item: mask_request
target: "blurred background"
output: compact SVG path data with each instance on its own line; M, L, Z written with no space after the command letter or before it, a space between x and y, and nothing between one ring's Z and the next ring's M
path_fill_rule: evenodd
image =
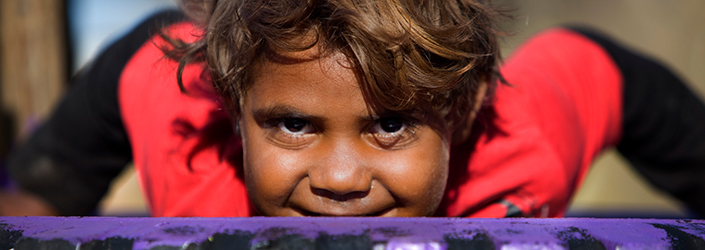
M68 85L68 78L100 51L151 13L167 8L176 8L175 0L1 0L0 5L0 157L4 158L8 149L27 135L49 112ZM699 0L664 1L660 0L495 0L496 3L512 10L515 19L504 24L510 35L502 41L504 56L510 56L513 49L530 36L546 28L568 24L588 25L598 29L636 50L658 58L682 77L701 98L705 100L705 15L700 14L705 8L705 1ZM680 218L696 216L672 197L655 189L640 176L613 150L609 150L598 158L571 205L568 216L611 217L645 217ZM132 168L128 167L114 183L112 189L100 205L98 214L116 216L149 216ZM0 165L0 184L6 185L8 181L2 173Z

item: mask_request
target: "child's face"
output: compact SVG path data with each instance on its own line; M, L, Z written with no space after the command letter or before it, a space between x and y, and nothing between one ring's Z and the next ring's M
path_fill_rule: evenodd
M449 154L449 133L435 130L415 119L370 111L366 104L356 78L345 57L338 54L315 60L314 49L284 55L301 61L288 63L264 62L258 70L258 75L242 103L240 125L243 140L245 179L251 201L260 214L270 216L310 216L314 215L335 216L431 216L442 199L447 178Z

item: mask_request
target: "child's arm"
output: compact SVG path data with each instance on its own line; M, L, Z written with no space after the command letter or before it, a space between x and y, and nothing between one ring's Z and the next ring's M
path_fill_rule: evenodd
M126 164L133 159L129 140L122 122L117 95L118 83L125 65L136 51L162 26L183 19L182 14L170 12L157 15L145 21L126 36L111 46L72 80L72 87L48 120L27 142L13 153L9 163L9 172L20 188L38 196L49 204L61 215L82 215L91 213L108 188L112 179L120 173Z
M19 190L8 191L0 190L0 212L0 216L54 216L58 215L57 211L42 198L30 193Z
M630 162L633 166L655 185L669 192L686 203L693 209L701 213L705 212L705 106L701 100L691 92L685 84L667 68L655 61L632 52L591 31L580 29L574 29L598 43L611 55L622 72L623 80L623 93L622 138L617 148Z
M662 66L628 51L601 37L583 30L553 29L542 33L529 40L508 59L502 71L510 85L499 85L492 105L475 125L486 132L481 134L469 160L467 170L452 167L448 186L453 195L446 214L454 216L562 216L574 192L580 185L594 157L607 147L616 146L648 178L658 186L674 194L702 213L705 194L705 129L705 107L676 77Z

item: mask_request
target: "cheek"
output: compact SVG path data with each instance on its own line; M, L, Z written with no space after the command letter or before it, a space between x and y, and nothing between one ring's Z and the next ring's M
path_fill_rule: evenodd
M302 167L302 159L283 151L268 143L259 128L243 126L242 127L244 175L248 193L253 204L259 211L268 214L272 214L274 208L281 206L285 203L287 198L305 174Z
M410 149L392 153L393 156L384 158L381 162L378 162L379 170L384 172L380 176L382 184L406 204L410 208L414 209L413 213L419 213L423 215L431 215L440 202L447 182L448 170L449 148L441 139L434 136L430 139L420 142L419 146Z

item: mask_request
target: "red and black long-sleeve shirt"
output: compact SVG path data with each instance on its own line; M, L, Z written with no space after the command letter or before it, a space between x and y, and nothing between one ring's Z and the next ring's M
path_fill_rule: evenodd
M525 43L500 69L509 84L498 84L494 97L482 110L475 122L472 139L451 149L450 177L444 198L437 212L438 216L473 216L488 217L521 216L554 217L563 215L571 198L582 182L593 159L606 147L616 146L637 169L656 185L669 191L700 212L705 209L705 124L705 107L676 76L656 62L633 53L591 31L574 28L556 28L537 35ZM176 82L177 62L166 59L159 47L162 42L156 34L157 28L166 27L169 33L187 41L194 41L202 32L176 12L167 12L149 19L105 51L74 78L73 87L50 118L25 145L16 151L10 163L11 176L25 189L41 196L66 215L86 214L91 211L108 188L110 182L128 162L134 161L142 189L153 216L253 216L242 177L242 151L241 144L208 81L203 65L189 64L182 74L187 93L181 92Z

